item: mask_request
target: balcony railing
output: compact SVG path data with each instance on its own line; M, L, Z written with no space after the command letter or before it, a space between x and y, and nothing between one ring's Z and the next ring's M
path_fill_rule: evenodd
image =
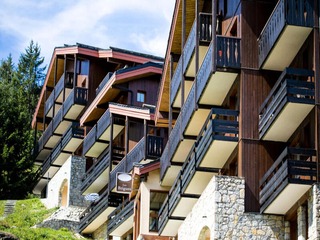
M160 163L161 161L161 167L160 171L161 179L163 178L165 173L167 169L171 164L171 160L178 145L181 139L181 132L180 126L181 128L182 118L180 113L179 116L175 123L175 125L170 134L169 139L166 145L166 147L161 157Z
M110 165L110 156L109 151L107 151L102 158L98 159L87 171L82 179L81 191L83 192L100 176Z
M88 225L102 213L109 207L118 207L120 203L121 204L122 200L122 196L110 193L109 194L108 188L103 194L99 196L99 200L98 201L91 204L80 216L79 232L83 231Z
M277 40L281 32L286 24L291 25L307 27L313 27L313 1L307 0L279 0L272 14L268 20L258 39L259 49L259 65L261 65L267 56Z
M145 154L145 138L142 138L127 155L125 158L126 164L126 172L130 172L133 168L135 163L137 163L141 162L141 160L145 159L146 155Z
M104 132L110 125L111 123L111 119L110 110L108 109L100 118L98 122L97 123L97 138L100 138L101 136Z
M171 81L171 88L170 95L171 103L172 103L178 91L181 81L182 71L185 72L187 68L192 55L194 53L194 49L196 44L196 22L194 22L191 29L183 50L183 52L180 58ZM212 37L211 32L211 23L212 19L211 14L204 13L200 13L199 16L200 25L199 34L199 41L203 43L204 42L208 43L210 42ZM182 68L182 58L184 63L183 70Z
M312 80L313 76L313 71L303 69L299 69L287 68L281 75L277 81L269 94L266 99L263 103L260 108L259 114L260 118L259 123L259 127L260 139L265 133L269 127L276 118L284 106L286 102L291 102L305 104L315 104L314 95L314 82L308 82L304 80Z
M96 140L96 133L97 129L95 124L94 126L89 132L84 139L83 144L83 155L85 155L90 149L95 142Z
M146 148L147 152L146 154L146 158L157 158L161 157L163 150L163 138L158 136L148 135L147 138L147 144Z
M195 110L195 85L194 83L183 106L181 110L181 117L182 121L181 126L181 130L183 133L188 124L191 118L193 113Z
M63 113L64 117L66 114L70 109L72 105L76 104L81 105L85 105L87 104L88 96L88 89L79 87L75 87L71 92L67 99L66 100L63 105L64 115Z
M64 148L69 142L72 138L78 138L83 139L84 135L84 129L79 127L79 123L75 122L73 122L70 126L69 128L63 136L62 139L62 148Z
M262 211L276 198L287 185L291 183L296 184L301 184L312 185L316 180L316 172L317 167L316 158L316 151L312 149L306 149L298 148L286 147L274 163L265 174L260 181L260 203Z
M113 73L114 72L108 72L102 81L99 85L97 89L96 90L96 97L100 92L110 79L112 77Z
M231 37L217 36L216 57L216 64L217 68L221 68L240 69L240 40L242 39ZM197 99L198 101L203 91L212 72L212 52L214 47L212 43L211 43L209 48L206 54L203 62L196 76L197 80Z
M125 221L131 216L133 215L134 211L134 201L130 201L130 202L125 201L120 205L109 215L108 220L109 220L107 228L107 232L109 233L116 229L118 225L122 224Z
M205 42L210 42L212 38L212 33L211 35L212 29L212 14L206 13L201 13L199 14L200 20L199 39L200 41Z
M239 124L238 119L239 112L235 110L212 108L212 109L199 135L198 143L196 148L197 156L197 166L201 165L201 162L207 153L210 147L211 143L215 140L229 141L236 142L238 141L239 128ZM217 168L216 163L211 164Z
M125 156L116 166L110 173L110 178L109 183L110 181L109 187L111 191L114 187L115 189L116 183L116 179L117 173L122 172L128 172L126 168L126 161Z

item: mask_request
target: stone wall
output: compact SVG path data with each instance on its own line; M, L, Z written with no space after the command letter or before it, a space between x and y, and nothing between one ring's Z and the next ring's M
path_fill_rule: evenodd
M188 216L179 228L178 235L178 240L201 239L206 239L209 235L211 239L285 239L289 239L289 225L285 223L284 218L280 216L264 215L252 213L244 213L244 191L245 185L244 178L223 176L214 176Z
M81 157L77 156L70 156L67 160L55 175L50 181L47 186L47 198L41 200L47 208L52 208L61 206L62 199L61 192L64 187L66 187L68 192L67 193L67 202L66 206L86 206L89 204L85 202L83 195L82 197L80 189L81 185L81 180L85 173L85 159Z
M308 202L308 240L313 240L320 239L320 185L318 184L313 185L313 186L310 191Z

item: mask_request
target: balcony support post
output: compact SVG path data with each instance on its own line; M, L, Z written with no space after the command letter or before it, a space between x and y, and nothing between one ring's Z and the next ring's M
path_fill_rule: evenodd
M57 82L57 74L58 62L57 64L58 60L58 58L56 55L55 60L54 76L54 87L56 86ZM56 96L53 96L53 104L52 115L52 119L55 115L55 108ZM51 94L55 94L55 90L53 90Z
M199 34L198 34L200 29L199 24L200 26L199 9L199 0L196 0L195 3L195 17L196 25L195 44L196 42L195 49L195 75L197 75L199 68ZM195 104L195 109L197 109L197 84L194 85L195 89L195 94L194 98ZM195 79L197 79L196 77Z
M111 174L113 161L113 135L114 121L112 113L110 113L110 135L109 152L109 174L108 184L107 189L108 187L108 192L111 192Z
M67 57L65 53L64 55L64 77L63 82L64 80L63 95L63 103L65 100L66 95L65 97L66 94L65 91L65 87L67 75L66 73L67 61Z
M76 77L77 73L77 56L78 55L74 54L74 70L73 85L74 90L77 85Z
M180 57L181 61L181 83L181 108L182 108L184 104L185 94L185 82L183 69L184 69L183 53L185 44L186 26L186 0L183 0L182 3L182 27L181 46L181 53L182 53ZM180 128L179 133L180 139L183 139L183 135L181 127Z
M319 68L320 61L319 56L320 52L319 47L319 11L318 0L314 0L314 24L315 28L314 33L314 64L315 70L314 68L315 89L315 105L316 103L315 111L316 133L315 131L316 149L317 173L317 182L320 182L320 161L319 163L320 155L320 102L320 66Z
M212 31L211 29L212 39L213 48L212 55L212 71L213 73L216 72L216 52L217 48L216 33L216 24L217 16L216 18L217 10L217 0L212 0Z
M125 159L126 157L125 161L127 161L127 157L129 149L128 150L129 146L129 120L128 116L126 116L125 121ZM124 171L127 172L126 165L127 167L127 162L124 166Z
M171 95L171 89L169 86L169 99L170 97L169 106L169 124L168 131L168 135L169 137L172 130L172 111L171 100L172 102ZM173 71L174 60L173 53L171 53L170 56L170 82L172 81L173 73L174 69Z
M145 140L144 149L144 159L148 158L147 157L147 145L148 147L147 138L148 128L146 119L144 119L144 133L143 135Z

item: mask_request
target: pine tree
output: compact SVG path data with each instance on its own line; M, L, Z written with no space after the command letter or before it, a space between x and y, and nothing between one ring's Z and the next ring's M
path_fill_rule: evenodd
M33 188L36 175L36 171L33 160L32 154L34 135L34 131L31 127L31 120L38 97L40 88L39 82L44 78L43 72L46 68L40 67L44 60L40 56L40 47L32 41L26 49L26 53L21 54L17 68L13 65L11 55L5 60L1 60L0 67L0 160L0 199L20 199L25 197Z
M25 53L21 54L19 60L17 72L17 77L22 85L25 89L27 96L27 100L29 104L28 108L30 116L30 119L32 119L32 115L36 106L38 99L39 94L44 81L45 76L45 72L46 66L42 67L44 61L44 57L41 57L41 49L39 45L31 40L29 46L25 49Z

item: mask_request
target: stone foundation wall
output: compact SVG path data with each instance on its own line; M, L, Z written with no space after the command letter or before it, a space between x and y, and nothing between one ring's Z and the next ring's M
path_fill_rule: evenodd
M319 184L315 184L311 189L309 194L308 205L308 240L316 240L320 239L320 186Z
M68 189L67 206L79 206L83 207L89 205L84 199L82 195L80 190L82 182L81 180L85 173L85 159L81 157L77 156L70 156L68 159L50 181L47 187L47 198L42 200L47 208L61 207L61 191L64 185L66 185Z
M289 239L289 225L285 223L284 218L280 216L265 215L250 213L244 213L244 191L245 185L244 178L224 176L214 176L188 216L179 228L178 235L178 240L203 239L207 239L204 237L210 235L210 239L278 239ZM204 229L206 230L204 234Z

